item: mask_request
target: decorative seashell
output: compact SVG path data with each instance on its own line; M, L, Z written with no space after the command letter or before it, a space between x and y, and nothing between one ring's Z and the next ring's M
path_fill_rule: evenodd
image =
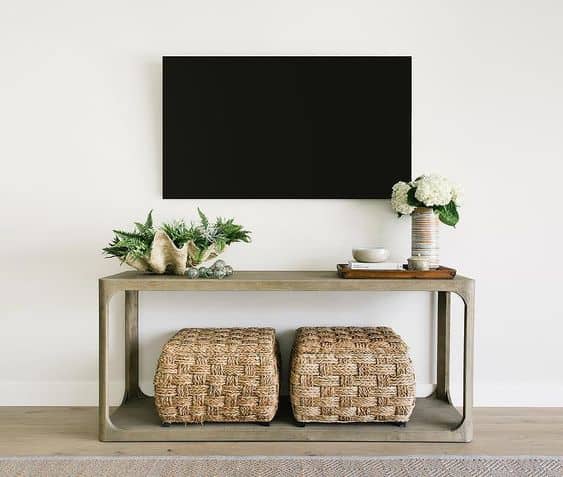
M167 271L177 275L183 275L186 270L188 248L186 243L182 248L177 248L173 242L164 231L158 230L155 234L151 248L150 256L148 258L136 259L126 258L125 262L129 265L138 270L144 272L148 271L160 274L166 273Z
M152 271L160 274L164 273L168 270L177 275L182 275L185 273L187 260L187 247L186 243L182 248L177 248L176 246L167 234L159 229L155 234L152 245L149 262Z
M147 260L144 258L136 258L132 257L128 254L124 260L126 264L137 270L142 272L146 272L150 270L150 267Z

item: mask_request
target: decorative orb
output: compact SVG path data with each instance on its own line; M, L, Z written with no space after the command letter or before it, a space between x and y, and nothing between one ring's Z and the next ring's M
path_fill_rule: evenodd
M186 274L189 279L195 279L199 277L199 272L197 268L191 267L186 271Z
M206 267L200 267L198 270L200 279L201 278L207 278L208 268Z
M226 275L226 273L224 268L216 268L213 273L213 277L217 279L223 279Z
M217 260L213 265L213 268L216 269L218 269L225 268L226 264L225 261L220 259L221 260Z
M226 265L224 268L225 272L226 272L226 276L231 276L233 273L233 269L230 265Z

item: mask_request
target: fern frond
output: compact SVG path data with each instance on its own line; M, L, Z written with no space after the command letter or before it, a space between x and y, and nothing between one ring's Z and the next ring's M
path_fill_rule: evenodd
M117 235L118 238L123 240L126 239L142 239L143 235L137 232L129 232L121 230L116 230L112 231Z
M153 223L152 214L153 210L151 209L148 214L144 225L145 225L146 228L151 229L153 228Z
M214 244L218 252L223 251L226 246L235 242L251 242L250 231L244 229L242 225L236 224L233 218L227 219L218 217L212 225L207 216L198 208L200 223L191 223L187 225L184 219L162 224L159 228L167 234L177 247L182 248L188 241L192 241L201 253ZM108 257L117 257L123 262L127 256L134 258L147 257L150 253L155 233L151 209L144 223L134 222L136 231L114 230L115 235L111 242L102 250Z
M198 214L200 218L202 226L207 229L209 225L209 221L205 214L198 208L197 207Z
M110 257L117 257L123 262L128 255L135 258L142 258L149 254L154 236L155 232L152 226L152 210L148 215L147 219L144 224L135 221L136 231L131 232L122 230L114 230L115 236L107 247L103 248L103 252Z

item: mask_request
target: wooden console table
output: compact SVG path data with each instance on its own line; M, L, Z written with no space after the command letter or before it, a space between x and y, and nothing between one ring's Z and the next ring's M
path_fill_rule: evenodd
M155 275L127 272L99 279L99 440L104 441L384 441L469 442L472 438L474 308L474 280L460 276L446 280L418 279L339 279L336 272L322 271L249 271L236 273L231 277L220 280L201 279L191 280L181 276ZM417 399L414 412L407 426L402 428L389 424L308 424L304 428L293 425L288 400L281 400L279 414L269 427L243 423L208 423L200 425L161 427L154 406L153 399L143 394L139 387L138 297L140 291L191 291L212 292L216 291L291 292L323 291L332 292L359 291L371 292L390 291L417 291L436 292L438 297L437 342L437 388L431 396ZM119 292L125 292L125 391L122 403L114 412L110 411L108 392L109 326L109 304L112 297ZM463 411L461 415L452 405L449 393L450 349L450 293L459 294L464 304L463 393Z

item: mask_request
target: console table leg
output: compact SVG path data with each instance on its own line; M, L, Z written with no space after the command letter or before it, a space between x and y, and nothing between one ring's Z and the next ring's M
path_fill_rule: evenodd
M473 385L474 363L474 283L472 282L463 290L456 292L462 299L464 303L464 322L463 367L463 417L461 423L454 430L462 432L463 442L468 442L472 441L473 431L472 415L473 409Z
M137 399L146 397L139 387L139 337L138 326L139 304L139 292L135 290L126 290L125 293L125 392L123 402L133 399Z
M463 298L465 303L464 312L464 369L463 376L464 380L463 391L464 395L463 404L463 411L466 441L467 442L471 441L473 431L472 422L473 398L474 353L474 289L472 285Z
M99 286L99 393L98 416L98 434L100 441L107 441L109 434L114 428L110 418L109 395L109 304L114 291L102 281L100 279Z
M438 298L437 329L437 378L436 397L451 404L449 387L450 377L450 340L451 318L450 310L451 308L451 296L450 292L438 291Z

